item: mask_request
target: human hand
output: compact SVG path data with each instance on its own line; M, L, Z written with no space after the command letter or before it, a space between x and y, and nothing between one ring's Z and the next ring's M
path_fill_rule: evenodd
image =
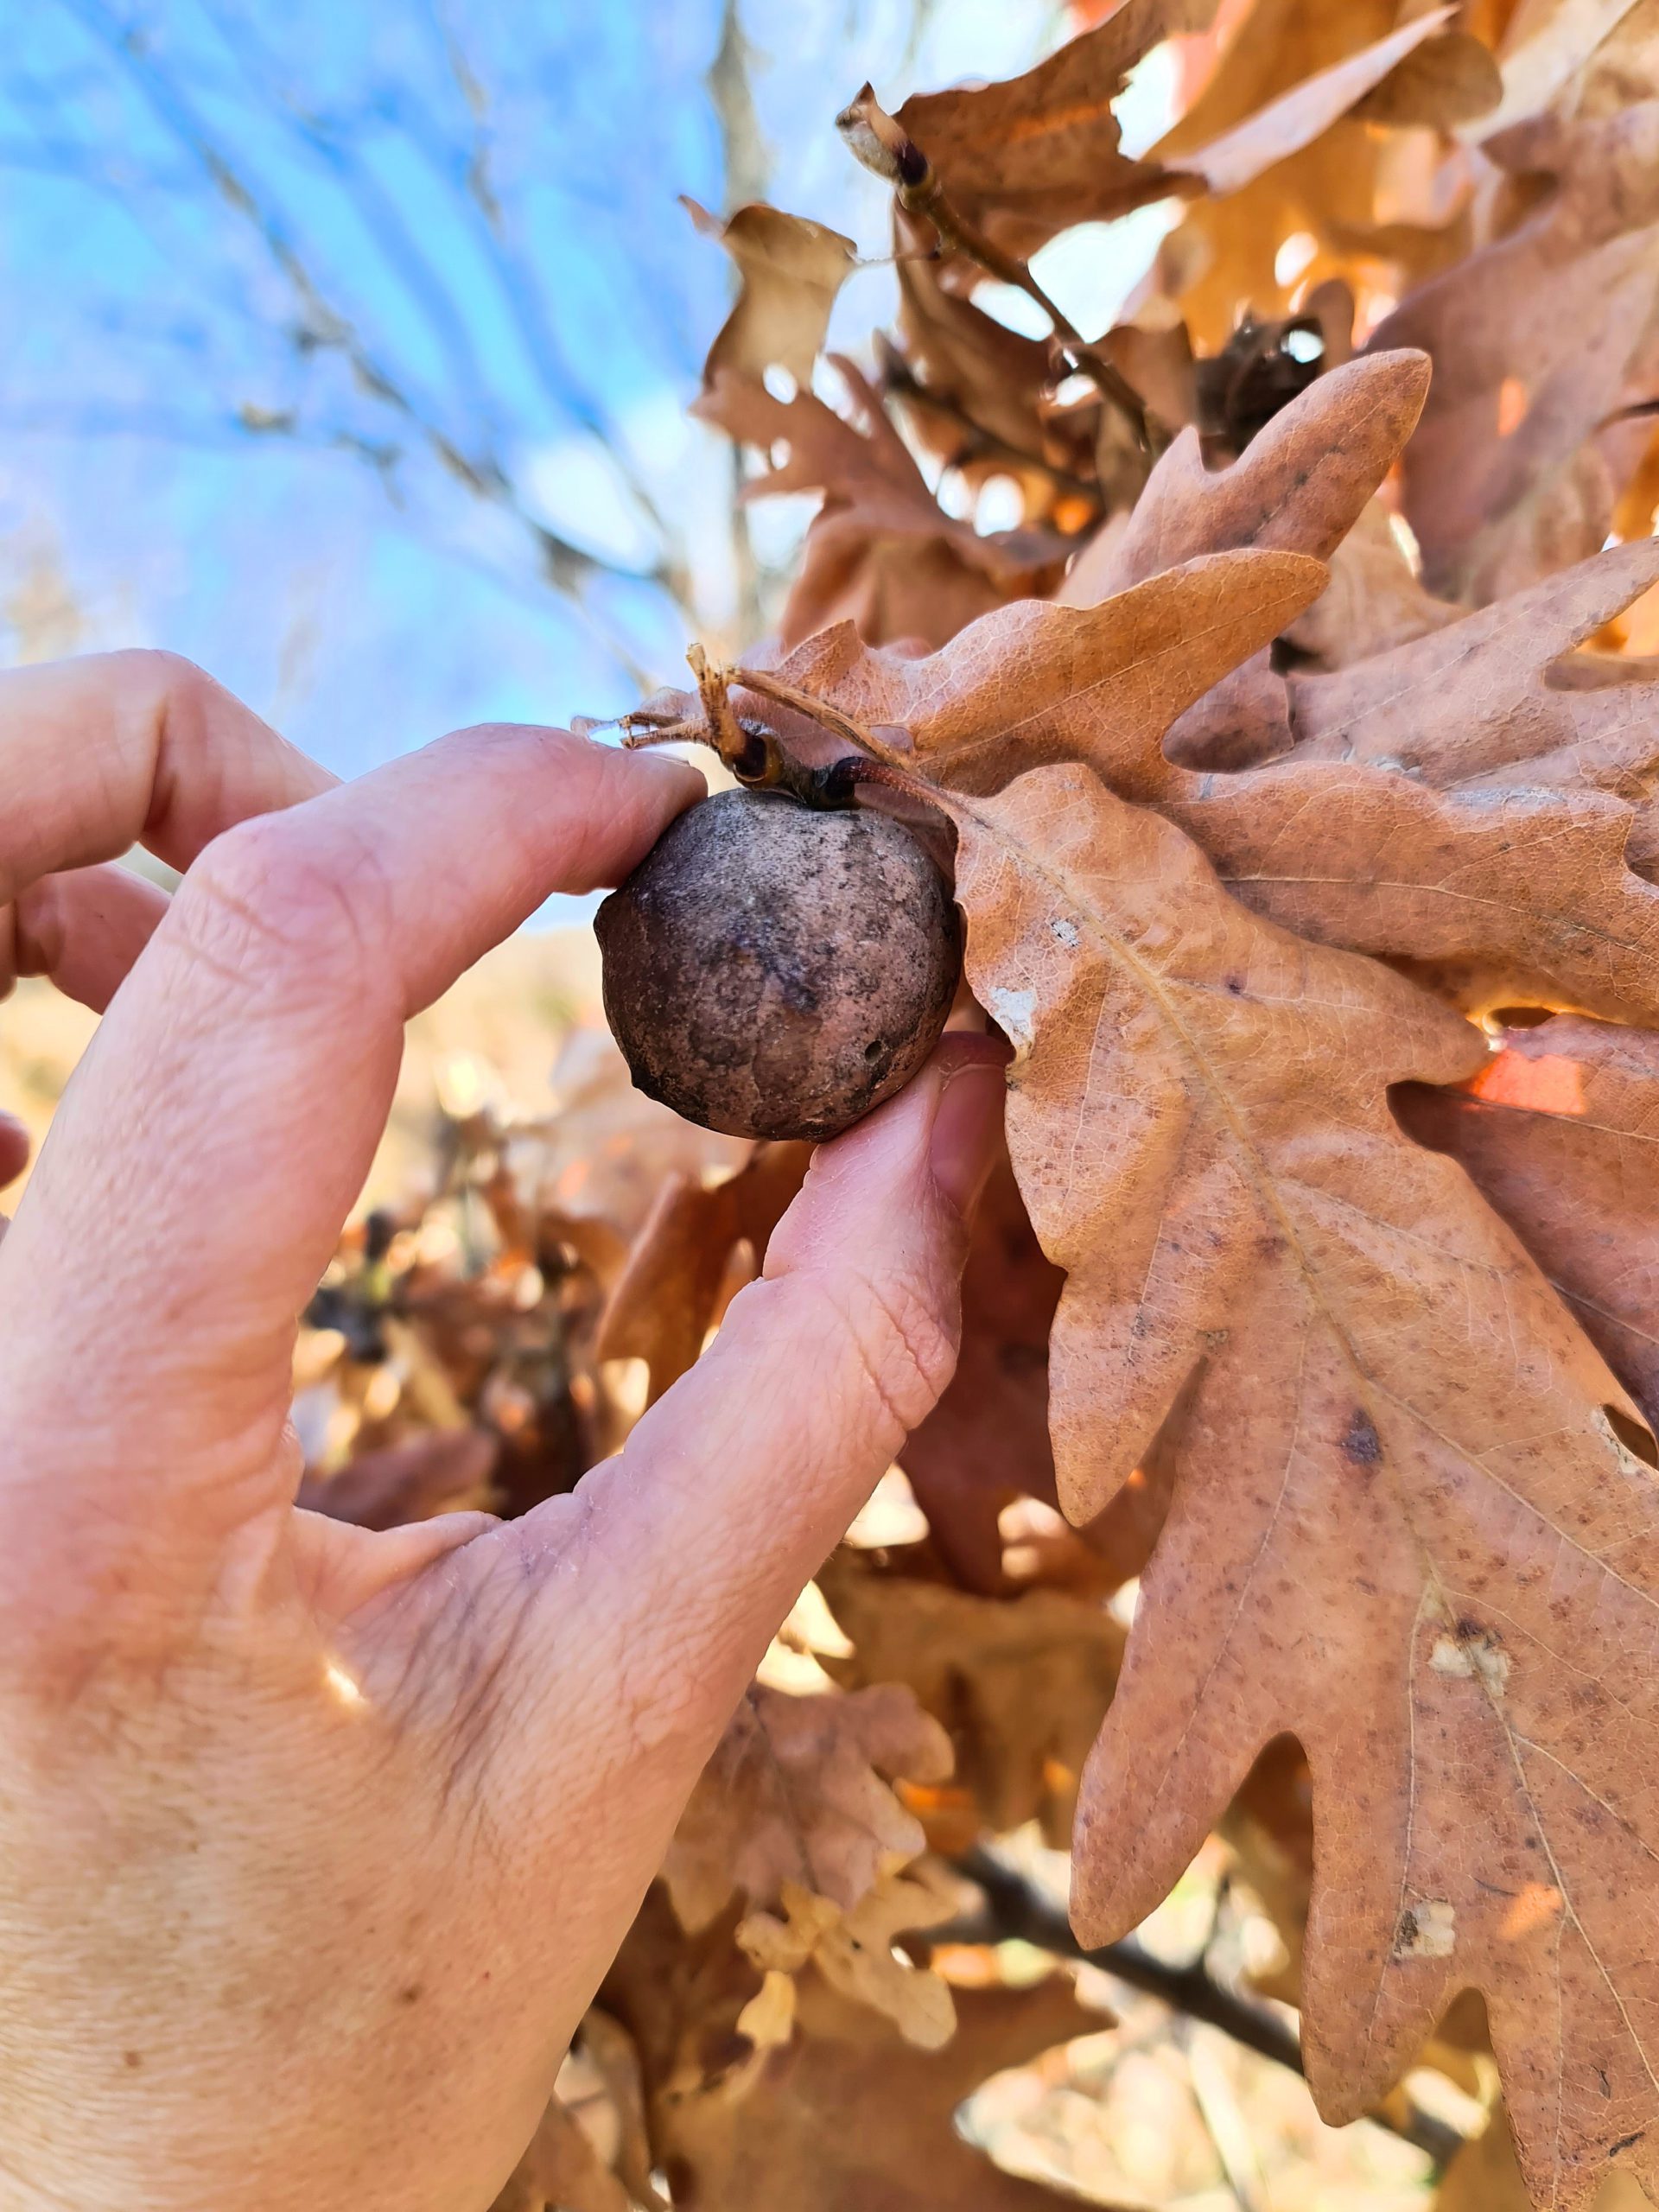
M552 893L615 882L700 788L689 768L534 728L468 730L341 788L186 663L132 653L0 677L0 971L44 972L107 1014L71 1084L0 1253L0 2196L5 2211L467 2212L486 2205L532 2133L568 2041L658 1864L678 1812L774 1628L952 1369L963 1226L1000 1123L1001 1071L983 1039L951 1039L913 1086L817 1157L805 1187L708 1354L579 1488L510 1525L463 1514L377 1535L294 1510L300 1454L287 1414L293 1332L367 1170L392 1095L404 1021ZM187 874L174 899L105 862L138 838ZM0 1125L0 1179L18 1166L16 1138Z

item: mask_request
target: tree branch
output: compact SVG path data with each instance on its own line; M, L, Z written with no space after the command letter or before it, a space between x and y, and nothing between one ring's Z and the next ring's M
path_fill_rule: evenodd
M989 1850L975 1849L953 1863L984 1894L994 1940L1014 1938L1055 1955L1089 1963L1188 2018L1214 2027L1245 2049L1306 2077L1299 2036L1265 2005L1229 1990L1209 1976L1201 1964L1172 1967L1133 1938L1093 1950L1080 1944L1065 1914L1050 1904L1019 1873ZM1368 2116L1425 2152L1441 2170L1466 2140L1459 2131L1412 2105L1399 2120L1380 2110Z
M721 148L724 203L728 213L766 195L768 163L753 94L748 43L742 29L738 0L724 0L720 43L706 79ZM730 474L729 531L736 590L735 643L740 650L753 645L764 627L760 568L754 548L747 505L742 499L743 465L741 447L734 442L728 457Z
M472 494L506 512L528 534L551 585L581 605L581 585L595 574L613 574L673 588L673 580L661 566L641 576L573 545L528 510L498 459L487 450L471 456L424 408L397 374L375 354L350 317L328 299L295 241L205 122L188 97L156 63L151 50L126 37L101 0L63 0L63 4L129 74L157 118L198 162L231 208L251 226L296 295L307 341L340 352L350 366L359 387L406 422L441 466Z

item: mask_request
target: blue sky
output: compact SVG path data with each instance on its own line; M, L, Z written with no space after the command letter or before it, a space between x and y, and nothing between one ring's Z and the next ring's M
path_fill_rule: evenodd
M448 0L41 0L10 19L0 96L0 654L73 634L85 645L163 643L195 657L334 768L352 773L461 721L618 712L636 691L624 659L672 673L686 623L648 580L600 579L577 616L537 573L537 524L630 563L649 563L653 532L610 449L687 542L707 606L721 612L724 448L683 416L730 288L725 257L692 232L675 195L723 204L720 142L704 80L721 28L719 0L503 0L463 10ZM744 13L772 200L836 224L878 253L885 229L880 188L845 156L832 115L867 73L884 94L1020 68L1058 35L1058 13L1032 0L757 0ZM835 334L855 346L888 310L891 279L877 270L849 284ZM445 442L474 468L501 467L513 505L472 496L435 449ZM74 614L41 623L60 597Z

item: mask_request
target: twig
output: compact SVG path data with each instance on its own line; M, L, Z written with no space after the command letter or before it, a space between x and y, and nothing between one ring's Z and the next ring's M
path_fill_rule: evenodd
M705 78L720 139L726 207L732 209L765 198L769 162L754 101L749 42L743 30L738 0L724 0L719 46ZM728 457L731 491L728 517L737 600L732 630L738 639L753 639L765 629L760 568L753 537L750 508L742 498L743 456L741 446L734 442Z
M1266 2006L1229 1990L1211 1978L1201 1966L1170 1967L1133 1937L1092 1950L1080 1944L1065 1914L1046 1901L1023 1877L989 1851L976 1849L955 1861L958 1870L983 1892L996 1938L1015 1938L1056 1955L1087 1962L1188 2018L1214 2027L1236 2044L1289 2070L1306 2076L1300 2037ZM1399 2120L1381 2110L1368 2116L1424 2152L1440 2171L1466 2139L1458 2130L1413 2105Z
M889 745L829 702L782 681L766 671L735 667L726 672L728 681L803 714L843 739L872 759L900 773L913 777L915 765L901 752Z
M261 198L247 172L216 135L183 86L159 66L150 48L130 38L103 0L63 0L69 12L126 73L165 129L197 162L231 210L251 228L293 291L301 318L300 343L334 349L346 361L359 388L402 419L442 467L475 497L504 510L526 531L551 586L570 599L582 617L619 658L625 658L595 620L581 587L595 574L616 574L676 591L677 580L662 563L648 572L632 571L584 550L545 525L528 507L493 451L469 455L388 363L377 356L349 315L333 303L277 212Z
M962 406L924 385L905 359L888 346L882 348L881 387L883 392L954 425L966 434L966 440L948 465L960 469L967 461L982 460L1006 463L1011 471L1024 470L1043 476L1058 491L1086 499L1097 510L1101 495L1098 484L1065 468L984 428Z
M928 156L877 103L868 83L836 120L855 158L893 187L899 207L930 221L944 247L961 252L992 276L1021 291L1043 311L1075 367L1087 373L1127 420L1144 455L1152 459L1167 440L1143 399L1116 365L1089 344L1033 276L1026 262L1003 251L970 223L950 199Z

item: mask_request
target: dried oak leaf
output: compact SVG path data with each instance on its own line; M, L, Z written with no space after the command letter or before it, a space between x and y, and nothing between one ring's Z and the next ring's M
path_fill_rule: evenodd
M1061 1591L1036 1589L1012 1597L985 1597L876 1567L845 1551L828 1562L818 1580L836 1621L855 1647L851 1658L825 1656L825 1668L849 1689L866 1683L903 1683L950 1733L957 1782L972 1793L984 1827L1001 1834L1036 1819L1052 1848L1067 1848L1082 1765L1116 1688L1126 1632L1102 1605Z
M835 357L862 428L845 419L805 388L786 402L774 397L763 385L721 371L690 410L740 442L786 455L745 487L745 497L804 491L822 492L823 504L811 526L779 628L785 647L841 620L851 620L872 645L909 639L936 645L994 607L1046 589L1060 575L1068 543L1047 532L1020 531L982 536L943 512L875 394L851 364Z
M971 1589L990 1592L1005 1586L999 1513L1021 1494L1054 1503L1052 1460L1047 1427L1047 1343L1064 1277L1041 1251L1005 1149L1001 1152L976 1212L963 1279L962 1346L955 1374L934 1410L906 1441L898 1455L931 1529L937 1550L954 1573Z
M1493 136L1553 105L1579 79L1573 106L1583 111L1583 74L1593 56L1633 13L1647 14L1646 0L1528 0L1504 40L1501 62L1503 99L1498 108L1484 118L1478 137Z
M1206 29L1217 12L1217 0L1128 0L1111 16L1015 79L912 97L898 110L896 121L931 162L958 212L1004 251L1025 259L1061 231L1082 222L1109 220L1184 187L1159 164L1125 157L1113 104L1124 90L1129 72L1151 48L1170 35Z
M1296 84L1208 143L1189 146L1181 157L1182 169L1199 176L1211 194L1220 197L1241 191L1270 168L1310 146L1343 117L1360 107L1372 123L1418 122L1421 114L1387 112L1388 108L1429 105L1439 92L1445 105L1455 106L1464 96L1470 66L1463 41L1436 38L1455 12L1448 4L1416 18ZM1491 90L1497 96L1497 72L1493 67ZM1391 86L1395 99L1378 99ZM1484 55L1478 41L1465 41ZM1402 74L1414 61L1410 75Z
M1291 311L1293 290L1352 275L1355 238L1370 242L1378 223L1379 181L1387 175L1394 228L1445 222L1430 189L1438 163L1435 142L1424 132L1422 156L1409 168L1402 159L1402 137L1349 113L1235 193L1195 200L1160 253L1159 276L1203 353L1219 352L1245 312L1275 320ZM1399 11L1395 0L1259 0L1234 29L1210 80L1186 113L1147 156L1179 173L1194 150L1215 144L1306 82L1395 34ZM1312 241L1313 253L1288 281L1274 267L1281 247L1293 236ZM1421 243L1414 227L1409 250L1433 251L1438 234L1430 231Z
M695 1363L709 1329L720 1319L721 1293L728 1281L740 1244L747 1244L758 1270L772 1234L804 1181L813 1147L804 1143L761 1143L736 1173L715 1184L672 1173L665 1181L611 1292L600 1322L595 1357L637 1357L647 1362L652 1404Z
M956 2108L994 2073L1027 2064L1051 2048L1110 2024L1104 2016L1081 2006L1063 1975L1023 1989L965 1989L957 1993L957 2030L944 2049L926 2052L906 2044L891 2024L807 1970L799 1982L795 2031L787 2042L761 2052L738 2023L757 1986L752 1971L733 1975L729 1937L716 1949L716 1931L689 1946L657 1897L648 1899L607 1983L607 2002L633 2025L642 2051L658 2159L687 2212L1053 2212L1073 2198L999 2171L954 2127Z
M1659 580L1659 541L1646 538L1607 550L1446 626L1332 674L1294 674L1287 678L1289 711L1298 761L1365 762L1397 769L1440 791L1522 780L1531 787L1612 790L1636 802L1645 796L1659 766L1659 698L1650 680L1580 688L1562 682L1569 654Z
M1646 397L1643 356L1659 296L1659 100L1650 99L1605 118L1568 124L1544 118L1487 143L1487 150L1523 177L1548 176L1553 188L1517 227L1419 288L1376 331L1376 346L1420 346L1434 358L1434 382L1403 467L1404 509L1421 547L1426 582L1446 596L1491 599L1586 556L1605 541L1619 486L1638 464L1648 437L1644 423L1604 425L1623 404Z
M675 2133L698 2178L696 2202L732 2212L786 2205L794 2212L1050 2212L1077 2201L1070 2193L1001 2171L953 2125L956 2107L992 2074L1027 2063L1059 2044L1103 2030L1109 2021L1079 2005L1065 1976L1056 1976L1027 1989L965 1990L957 1995L957 2032L944 2050L917 2053L870 2014L815 1977L802 1990L798 2039L774 2056L740 2111L702 2134L690 2114Z
M1325 374L1267 425L1236 461L1221 470L1206 469L1198 433L1190 428L1162 454L1124 531L1097 537L1079 555L1057 594L1062 604L1090 606L1199 556L1251 546L1327 560L1337 551L1402 450L1420 416L1429 381L1429 362L1420 353L1402 352L1349 363ZM1283 681L1269 666L1265 643L1259 653L1224 673L1173 726L1166 747L1172 758L1196 766L1236 767L1289 747L1291 739Z
M517 2168L494 2201L490 2212L631 2212L632 2198L618 2177L606 2165L577 2120L556 2099L550 2101L536 2133Z
M779 682L834 707L911 753L918 772L951 790L989 791L1029 764L1070 758L1091 761L1126 796L1154 799L1180 786L1182 772L1164 761L1160 745L1172 721L1212 683L1277 635L1316 598L1327 575L1323 565L1301 555L1247 549L1192 561L1086 609L1022 601L978 620L932 654L918 658L869 651L850 622L812 637L785 657L773 672Z
M1645 1024L1659 1020L1659 890L1634 868L1648 817L1632 811L1659 774L1650 682L1568 683L1572 648L1659 575L1659 545L1648 542L1613 550L1530 591L1339 673L1287 679L1295 753L1246 776L1193 781L1168 804L1240 898L1317 940L1408 962L1471 1012L1533 1000Z
M918 443L944 467L957 468L976 486L998 476L1013 476L1024 491L1027 514L1051 512L1064 498L1081 502L1084 520L1095 508L1091 438L1057 433L1050 404L1052 350L1048 343L1010 329L944 281L944 265L930 251L931 229L900 210L896 212L899 325L904 352L890 353L886 366L887 386L899 399Z
M810 1963L839 1993L890 2020L906 2041L921 2050L937 2050L950 2041L957 2019L950 1986L928 1967L912 1965L898 1948L898 1938L948 1923L960 1915L959 1885L925 1859L902 1872L885 1872L849 1910L791 1880L780 1885L781 1918L766 1912L750 1913L738 1925L735 1939L747 1957L767 1974L796 1977Z
M1423 125L1447 131L1494 115L1503 99L1503 79L1490 47L1465 30L1452 29L1408 54L1382 82L1355 105L1351 112L1367 123L1396 125Z
M1637 1413L1516 1241L1452 1163L1409 1142L1387 1109L1391 1083L1458 1081L1484 1063L1484 1041L1452 1013L1382 966L1311 945L1249 914L1177 830L1071 767L1033 771L993 799L953 799L971 983L1016 1043L1008 1126L1016 1167L1046 1249L1069 1272L1050 1355L1058 1481L1072 1518L1094 1514L1153 1442L1177 1461L1175 1498L1142 1587L1120 1686L1084 1777L1075 1860L1074 1915L1086 1942L1120 1936L1167 1893L1265 1743L1294 1733L1308 1755L1321 1829L1302 2022L1310 2082L1328 2119L1353 2118L1389 2086L1460 1989L1484 1991L1530 2182L1541 2200L1575 2212L1611 2156L1656 2179L1655 1864L1659 1827L1653 1656L1659 1646L1659 1490L1608 1419Z
M1430 380L1430 362L1419 352L1371 354L1329 372L1271 422L1237 460L1218 471L1205 467L1197 431L1189 429L1160 456L1126 531L1096 554L1092 546L1079 555L1058 596L1063 605L1090 606L1203 555L1253 547L1326 560L1335 552L1398 456L1421 416Z
M817 222L759 203L747 204L722 220L683 194L681 200L698 232L721 243L738 267L741 280L739 298L709 350L703 373L706 388L722 370L760 380L770 365L782 367L802 386L809 385L839 289L855 263L854 241Z
M882 1875L920 1854L925 1840L919 1825L896 1799L890 1783L900 1776L922 1783L943 1781L951 1770L950 1740L897 1682L840 1694L795 1695L752 1683L696 1786L676 1830L662 1872L682 1924L695 1933L715 1919L737 1890L756 1908L775 1904L791 1883L813 1893L839 1916L858 1906Z
M1529 785L1438 791L1387 768L1302 763L1294 757L1240 776L1205 778L1199 792L1169 802L1166 810L1202 848L1229 888L1251 907L1314 941L1411 963L1412 970L1469 1013L1484 1014L1505 1005L1539 1003L1659 1026L1659 888L1626 864L1632 817L1626 802L1604 791L1555 791Z
M1430 2212L1532 2212L1534 2202L1522 2178L1508 2119L1501 2105L1493 2113L1484 2131L1459 2151L1445 2171L1432 2202ZM1626 2175L1613 2171L1593 2198L1594 2212L1649 2212L1650 2200Z
M1410 1135L1459 1160L1488 1200L1516 1233L1652 1425L1659 1424L1659 1033L1559 1015L1535 1027L1509 1032L1497 1055L1459 1090L1402 1090L1396 1108Z
M500 1438L470 1423L464 1427L432 1429L360 1453L336 1472L322 1477L310 1472L302 1479L295 1502L299 1507L365 1528L384 1530L454 1510L492 1505L491 1477L500 1452Z
M1427 592L1395 533L1393 518L1379 499L1367 503L1351 531L1327 559L1332 580L1319 600L1287 632L1287 641L1321 671L1333 671L1389 652L1459 620L1464 610Z

